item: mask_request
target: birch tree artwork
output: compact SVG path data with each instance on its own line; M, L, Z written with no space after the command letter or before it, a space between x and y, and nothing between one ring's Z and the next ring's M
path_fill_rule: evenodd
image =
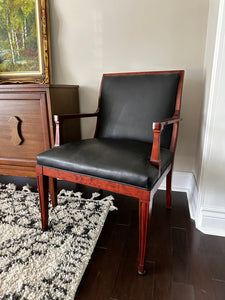
M38 44L37 37L37 29L35 7L36 7L35 0L0 0L0 72L25 72L30 71L30 72L39 70Z

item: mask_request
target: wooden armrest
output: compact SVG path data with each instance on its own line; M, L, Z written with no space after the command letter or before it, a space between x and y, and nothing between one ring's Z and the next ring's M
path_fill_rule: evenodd
M89 117L93 117L98 115L99 111L98 109L96 112L92 113L84 113L70 114L66 114L54 115L54 119L55 123L61 122L60 123L67 119L80 118Z
M153 130L160 130L162 131L164 127L164 126L176 123L182 120L181 118L177 117L172 117L172 118L161 120L163 121L153 122Z
M179 123L182 119L180 118L176 115L175 114L172 118L161 120L163 121L154 122L152 127L154 136L153 142L151 155L150 160L151 164L155 165L159 170L159 175L161 172L161 168L160 149L160 137L161 133L164 128L164 126L172 124Z
M58 146L62 144L63 144L62 126L61 126L64 120L69 119L79 118L92 117L98 116L99 110L99 108L96 112L92 113L84 113L70 114L66 114L54 115L54 121L56 126L55 139L55 145L53 146Z

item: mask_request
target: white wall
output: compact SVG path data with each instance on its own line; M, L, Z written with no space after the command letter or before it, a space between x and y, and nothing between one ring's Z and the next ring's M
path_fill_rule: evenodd
M198 228L204 232L214 234L225 236L225 140L224 136L225 130L225 84L224 86L225 78L225 0L216 1L210 0L210 17L209 22L212 26L208 28L207 48L205 64L206 68L206 73L208 78L207 82L203 115L203 128L200 142L203 141L203 145L199 146L203 148L202 155L202 161L198 183L198 204L196 216L196 224ZM214 49L211 45L215 37Z
M197 151L195 164L196 168L196 174L197 184L199 184L200 175L201 167L203 152L205 137L205 132L207 124L207 120L209 105L209 100L211 89L211 85L213 66L214 57L215 51L216 35L217 31L218 17L220 0L209 0L209 9L207 29L206 45L205 49L204 66L204 78L205 84L204 91L205 89L204 95L204 99L201 111L201 124L199 127L199 135L197 143Z
M153 70L182 69L186 71L183 97L182 112L183 121L180 128L175 165L175 170L179 171L196 172L195 161L199 123L204 91L203 67L208 11L208 0L124 0L64 0L50 0L51 39L52 47L53 79L54 83L80 84L80 99L81 111L94 111L97 105L98 91L101 76L103 72L138 71ZM85 120L82 124L83 137L90 137L93 133L94 120Z

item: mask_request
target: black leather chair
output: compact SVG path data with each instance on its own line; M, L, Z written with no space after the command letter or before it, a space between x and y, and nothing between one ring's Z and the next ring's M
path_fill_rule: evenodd
M180 116L180 108L184 71L166 71L162 72L154 72L111 74L103 75L100 93L98 109L95 113L89 114L61 115L55 116L56 128L56 145L60 145L61 134L60 126L64 119L72 118L97 116L97 126L94 138L86 140L64 144L39 154L37 158L37 176L40 199L42 220L42 231L46 230L48 226L48 177L59 178L134 197L139 198L139 255L138 270L139 274L145 274L144 264L147 236L147 231L153 196L163 180L167 175L167 206L171 207L171 180ZM53 199L53 205L57 205L57 201Z

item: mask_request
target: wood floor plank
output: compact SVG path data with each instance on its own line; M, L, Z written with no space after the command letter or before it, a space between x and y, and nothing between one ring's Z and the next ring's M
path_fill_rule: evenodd
M120 300L147 300L145 299L151 300L155 299L153 295L154 277L154 262L146 262L146 267L148 270L147 275L143 276L138 275L137 272L132 271L137 268L137 263L133 260L128 259L125 256L123 263L119 266L119 270L115 284L112 293L112 298Z
M173 227L172 230L172 246L173 266L173 281L179 283L186 283L188 282L189 270L190 260L188 250L188 242L186 232L186 230L182 228Z
M83 278L77 294L76 299L83 300L90 299L90 294L92 299L100 300L103 299L109 299L111 295L111 291L118 274L120 262L122 258L122 254L124 251L124 243L126 239L128 227L120 225L119 226L115 224L110 240L107 245L105 249L98 247L95 250L93 258L89 264L84 278ZM121 245L118 248L118 242Z
M213 282L215 293L216 300L224 300L225 298L225 281L215 280L213 280Z
M148 241L147 248L147 252L146 256L149 261L153 261L155 264L155 277L153 291L153 300L170 300L171 298L172 267L172 252L171 248L172 244L170 222L171 212L170 210L166 209L165 192L160 191L158 195L156 194L154 201L151 220L150 224Z
M179 283L173 282L172 287L172 300L193 300L197 299L195 298L194 289L192 285L185 284L183 283Z
M224 281L225 281L225 260L223 255L207 254L207 260L209 263L209 267L212 278L213 279Z
M145 276L141 276L137 274L138 256L138 215L136 209L133 213L126 241L122 255L116 280L113 287L112 291L111 298L121 300L134 300L138 299L142 300L149 299L149 300L153 299L154 273L154 262L146 262L146 268L148 272Z
M205 253L200 247L201 243L202 236L203 234L196 230L189 232L190 237L189 242L190 240L190 245L189 249L191 257L190 273L189 280L191 284L193 284L195 292L196 299L201 300L215 300L215 295L213 285L212 278L209 266L209 262Z

